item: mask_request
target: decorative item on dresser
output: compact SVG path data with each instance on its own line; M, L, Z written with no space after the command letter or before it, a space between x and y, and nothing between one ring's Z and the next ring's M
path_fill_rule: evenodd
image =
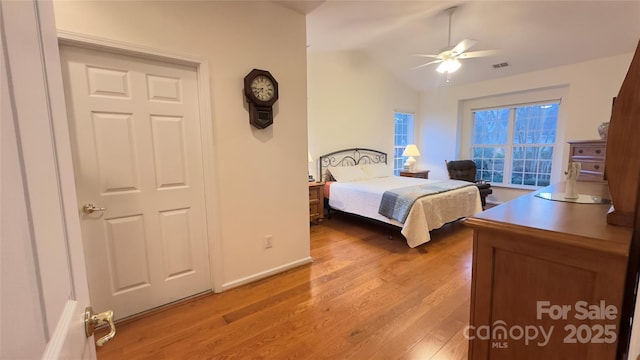
M400 171L400 176L417 178L428 179L428 177L430 170L418 170L408 171L404 170L406 171Z
M608 136L608 134L609 122L604 122L599 125L598 130L599 135L602 140L606 140ZM615 97L614 100L615 102Z
M309 210L310 222L318 222L324 218L324 183L318 182L308 182L309 196Z
M576 140L567 142L570 144L569 163L576 162L581 163L581 168L578 181L605 181L605 170L606 154L607 140Z

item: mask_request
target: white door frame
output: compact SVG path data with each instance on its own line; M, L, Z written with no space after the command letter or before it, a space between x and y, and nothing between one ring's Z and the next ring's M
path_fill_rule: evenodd
M81 34L64 31L58 31L58 44L90 49L124 55L140 57L146 59L166 62L170 63L195 67L197 73L200 127L204 178L205 203L207 227L207 240L209 247L210 275L214 292L222 292L222 266L221 245L219 229L219 213L215 180L215 176L213 136L213 125L211 107L208 61L199 57L174 53L167 51Z

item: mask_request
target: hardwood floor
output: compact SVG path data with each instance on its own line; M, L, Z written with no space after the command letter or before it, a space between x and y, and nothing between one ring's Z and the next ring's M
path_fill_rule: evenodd
M311 227L311 247L312 263L263 280L218 294L207 295L119 326L116 338L98 350L98 359L421 359L466 359L468 342L462 334L469 318L472 244L472 231L458 222L432 232L432 241L414 249L409 248L398 230L337 214L331 218Z

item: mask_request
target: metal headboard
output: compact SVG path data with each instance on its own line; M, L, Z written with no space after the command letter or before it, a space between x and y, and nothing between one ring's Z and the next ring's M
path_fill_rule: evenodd
M387 153L376 150L364 148L349 148L326 154L319 157L319 173L320 181L326 181L333 180L332 175L328 172L328 168L332 167L347 166L355 166L361 164L377 164L382 163L387 164Z

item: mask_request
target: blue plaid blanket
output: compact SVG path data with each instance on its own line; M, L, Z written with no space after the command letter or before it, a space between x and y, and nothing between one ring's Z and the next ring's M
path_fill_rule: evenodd
M469 186L474 186L474 183L457 180L442 180L444 181L421 185L417 185L389 190L384 192L380 204L378 212L384 216L398 221L404 223L413 205L419 198L452 190Z

